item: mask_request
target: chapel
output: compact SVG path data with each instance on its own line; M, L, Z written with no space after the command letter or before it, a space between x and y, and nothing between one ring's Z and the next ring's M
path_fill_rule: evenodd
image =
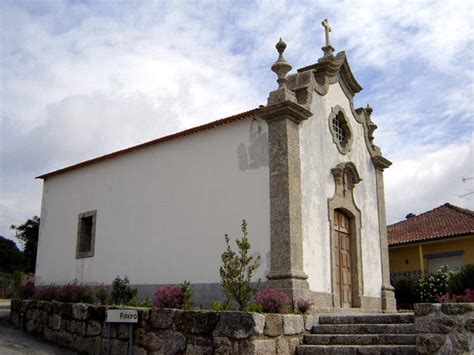
M281 39L276 45L279 57L270 69L277 75L278 87L269 94L266 104L251 110L41 175L43 190L37 266L37 285L69 283L73 280L89 284L110 284L115 277L127 275L133 285L138 288L140 297L151 297L156 289L163 285L190 281L196 303L204 305L223 297L219 274L220 256L225 248L224 235L228 233L231 239L240 237L240 225L243 219L247 220L252 252L261 256L262 264L255 275L268 286L283 289L294 300L304 297L313 299L318 310L360 309L366 311L395 310L395 299L390 281L384 194L383 171L391 165L374 142L375 125L370 106L354 108L354 96L363 89L353 75L345 52L336 53L330 41L331 29L326 19L322 24L325 30L325 43L322 56L314 63L291 72L292 67L283 56L287 45Z

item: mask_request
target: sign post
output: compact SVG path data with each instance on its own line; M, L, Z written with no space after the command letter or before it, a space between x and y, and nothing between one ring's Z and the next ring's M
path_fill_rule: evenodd
M107 315L106 322L108 323L107 348L107 354L110 354L111 349L110 342L110 335L111 331L110 324L113 323L129 323L129 331L128 354L132 355L133 331L133 323L138 323L138 314L137 310L131 309L113 309L111 310L107 310Z

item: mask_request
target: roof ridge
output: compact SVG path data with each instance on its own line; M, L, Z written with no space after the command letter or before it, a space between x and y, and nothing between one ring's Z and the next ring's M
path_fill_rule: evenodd
M125 154L133 151L142 149L154 145L162 143L199 132L210 129L245 118L249 117L257 113L261 108L255 108L250 110L246 111L230 116L216 120L167 135L126 148L80 162L72 165L37 176L36 179L43 179L87 166Z
M474 211L470 210L471 209L464 208L454 205L451 204L447 202L446 204L445 202L445 206L455 210L462 213L466 214L470 216L474 216Z
M447 202L444 204L422 213L409 218L394 223L387 226L387 228L390 227L397 225L401 223L404 223L408 221L414 220L425 215L433 212L440 209L445 208L450 208L462 213L466 214L470 216L474 216L474 211L468 210L470 209L465 209L451 204Z

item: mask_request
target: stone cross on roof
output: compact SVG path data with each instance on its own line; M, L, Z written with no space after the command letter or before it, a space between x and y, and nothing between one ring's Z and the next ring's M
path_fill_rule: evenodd
M332 30L333 29L329 26L328 19L324 19L321 23L322 25L325 29L325 46L321 48L323 50L324 54L323 58L330 57L334 51L334 49L332 46L331 47L329 34Z
M329 34L332 30L332 28L330 27L327 19L324 19L321 24L325 29L325 40L326 46L330 46L330 41Z

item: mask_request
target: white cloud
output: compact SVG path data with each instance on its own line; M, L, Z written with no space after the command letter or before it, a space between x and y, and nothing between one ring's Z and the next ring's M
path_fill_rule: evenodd
M332 39L337 50L346 50L354 73L365 89L355 100L363 106L368 100L374 108L374 119L379 126L375 139L394 164L386 173L387 205L390 219L403 217L407 206L413 206L413 212L432 208L448 200L446 182L451 181L455 195L465 190L459 176L474 175L471 146L473 81L472 55L473 31L473 5L463 1L424 2L388 1L337 1L321 3L282 1L213 2L116 2L113 6L108 2L0 2L0 121L0 167L0 233L4 234L12 219L22 219L39 212L41 183L32 179L37 174L181 129L246 110L265 102L268 92L276 88L275 77L269 68L277 57L274 46L280 35L289 44L285 55L295 69L314 62L321 54L324 36L320 21L327 16L333 28ZM453 198L452 202L462 205L466 200ZM414 194L396 194L400 189Z
M473 180L462 181L462 178L473 177L474 165L473 145L471 141L463 144L454 143L442 148L435 149L426 154L420 154L415 147L411 158L398 161L385 172L385 180L388 217L388 223L393 223L402 219L409 213L420 213L439 206L447 202L466 208L474 209L474 195L458 197L474 190L474 184Z

